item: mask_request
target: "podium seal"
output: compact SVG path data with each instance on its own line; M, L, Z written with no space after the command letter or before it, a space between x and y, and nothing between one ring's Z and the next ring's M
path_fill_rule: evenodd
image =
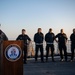
M8 46L7 46L5 50L5 55L6 59L12 62L16 61L21 57L22 53L22 51L20 47L16 44L12 44Z

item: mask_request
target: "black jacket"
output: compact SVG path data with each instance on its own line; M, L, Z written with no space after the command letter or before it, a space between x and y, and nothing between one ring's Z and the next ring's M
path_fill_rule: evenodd
M5 34L5 33L2 32L0 35L0 41L7 40L8 40L8 38Z
M29 44L28 43L28 41L32 41L31 40L28 35L24 34L26 35L22 35L22 34L18 36L16 40L23 40L25 45Z
M75 46L75 34L72 33L70 37L71 43L72 44L74 44Z
M48 32L45 36L45 41L49 43L53 43L54 41L55 36L54 33L52 33Z
M66 34L64 33L62 34L60 33L56 35L55 38L58 38L58 42L61 46L62 45L66 44L67 38Z
M34 36L34 42L37 43L43 43L44 37L43 33L36 33Z

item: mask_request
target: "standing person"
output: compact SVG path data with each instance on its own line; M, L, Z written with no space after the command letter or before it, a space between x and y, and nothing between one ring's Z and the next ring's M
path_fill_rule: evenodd
M31 40L27 34L26 36L26 30L24 29L22 29L22 34L18 36L16 40L23 40L24 42L24 63L27 64L26 60L27 62L27 46L30 42Z
M54 61L54 46L53 42L54 44L55 35L52 31L52 29L50 28L48 33L45 35L46 47L46 63L48 61L49 49L51 49L51 51L52 61Z
M2 41L8 40L8 38L5 33L1 30L0 31L0 49L1 51L1 47Z
M8 40L8 38L5 33L1 30L0 31L0 44L1 42L1 41L6 40Z
M55 38L58 38L58 42L57 40L60 52L61 61L63 61L63 57L62 50L64 50L65 60L66 62L67 60L67 48L66 47L67 37L63 30L64 29L61 29L59 34L56 35Z
M38 31L34 36L35 48L35 61L37 61L38 53L39 48L40 49L41 55L41 62L44 62L43 57L43 44L44 36L42 32L42 29L40 28L38 28Z
M73 32L70 36L71 44L71 62L72 62L74 58L74 54L75 46L75 29L74 27Z
M1 48L2 42L8 40L8 38L5 33L1 30L0 31L0 75L2 75L1 72L2 74L1 67Z

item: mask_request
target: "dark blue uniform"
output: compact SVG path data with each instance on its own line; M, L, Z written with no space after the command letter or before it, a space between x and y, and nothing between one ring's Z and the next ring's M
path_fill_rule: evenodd
M64 50L65 60L66 62L67 60L67 50L66 45L67 37L65 33L61 34L60 32L59 34L57 34L55 38L58 38L58 44L60 52L61 59L62 61L63 57L62 50Z
M27 59L27 49L28 41L32 41L31 40L28 35L24 34L26 35L22 35L22 34L18 36L16 40L23 40L24 42L24 63L26 63Z
M74 58L74 54L75 44L75 34L73 32L70 37L71 43L71 52L72 52L71 56L71 60L75 59Z
M51 51L52 61L54 61L54 44L53 44L55 37L54 33L49 33L51 32L47 33L45 36L46 46L46 61L48 61L49 50L51 47Z
M41 55L41 60L43 63L43 41L44 37L43 33L36 33L34 36L35 48L35 61L37 61L38 53L39 48L40 49Z
M8 40L8 37L6 36L4 32L3 33L1 29L0 32L0 42L4 40Z

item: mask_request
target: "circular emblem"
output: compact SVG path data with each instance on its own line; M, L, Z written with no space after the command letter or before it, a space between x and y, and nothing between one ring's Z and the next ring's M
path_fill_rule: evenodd
M8 46L7 47L5 50L5 56L7 60L12 61L16 61L20 58L22 54L22 50L21 49L18 45L14 44L12 44Z

